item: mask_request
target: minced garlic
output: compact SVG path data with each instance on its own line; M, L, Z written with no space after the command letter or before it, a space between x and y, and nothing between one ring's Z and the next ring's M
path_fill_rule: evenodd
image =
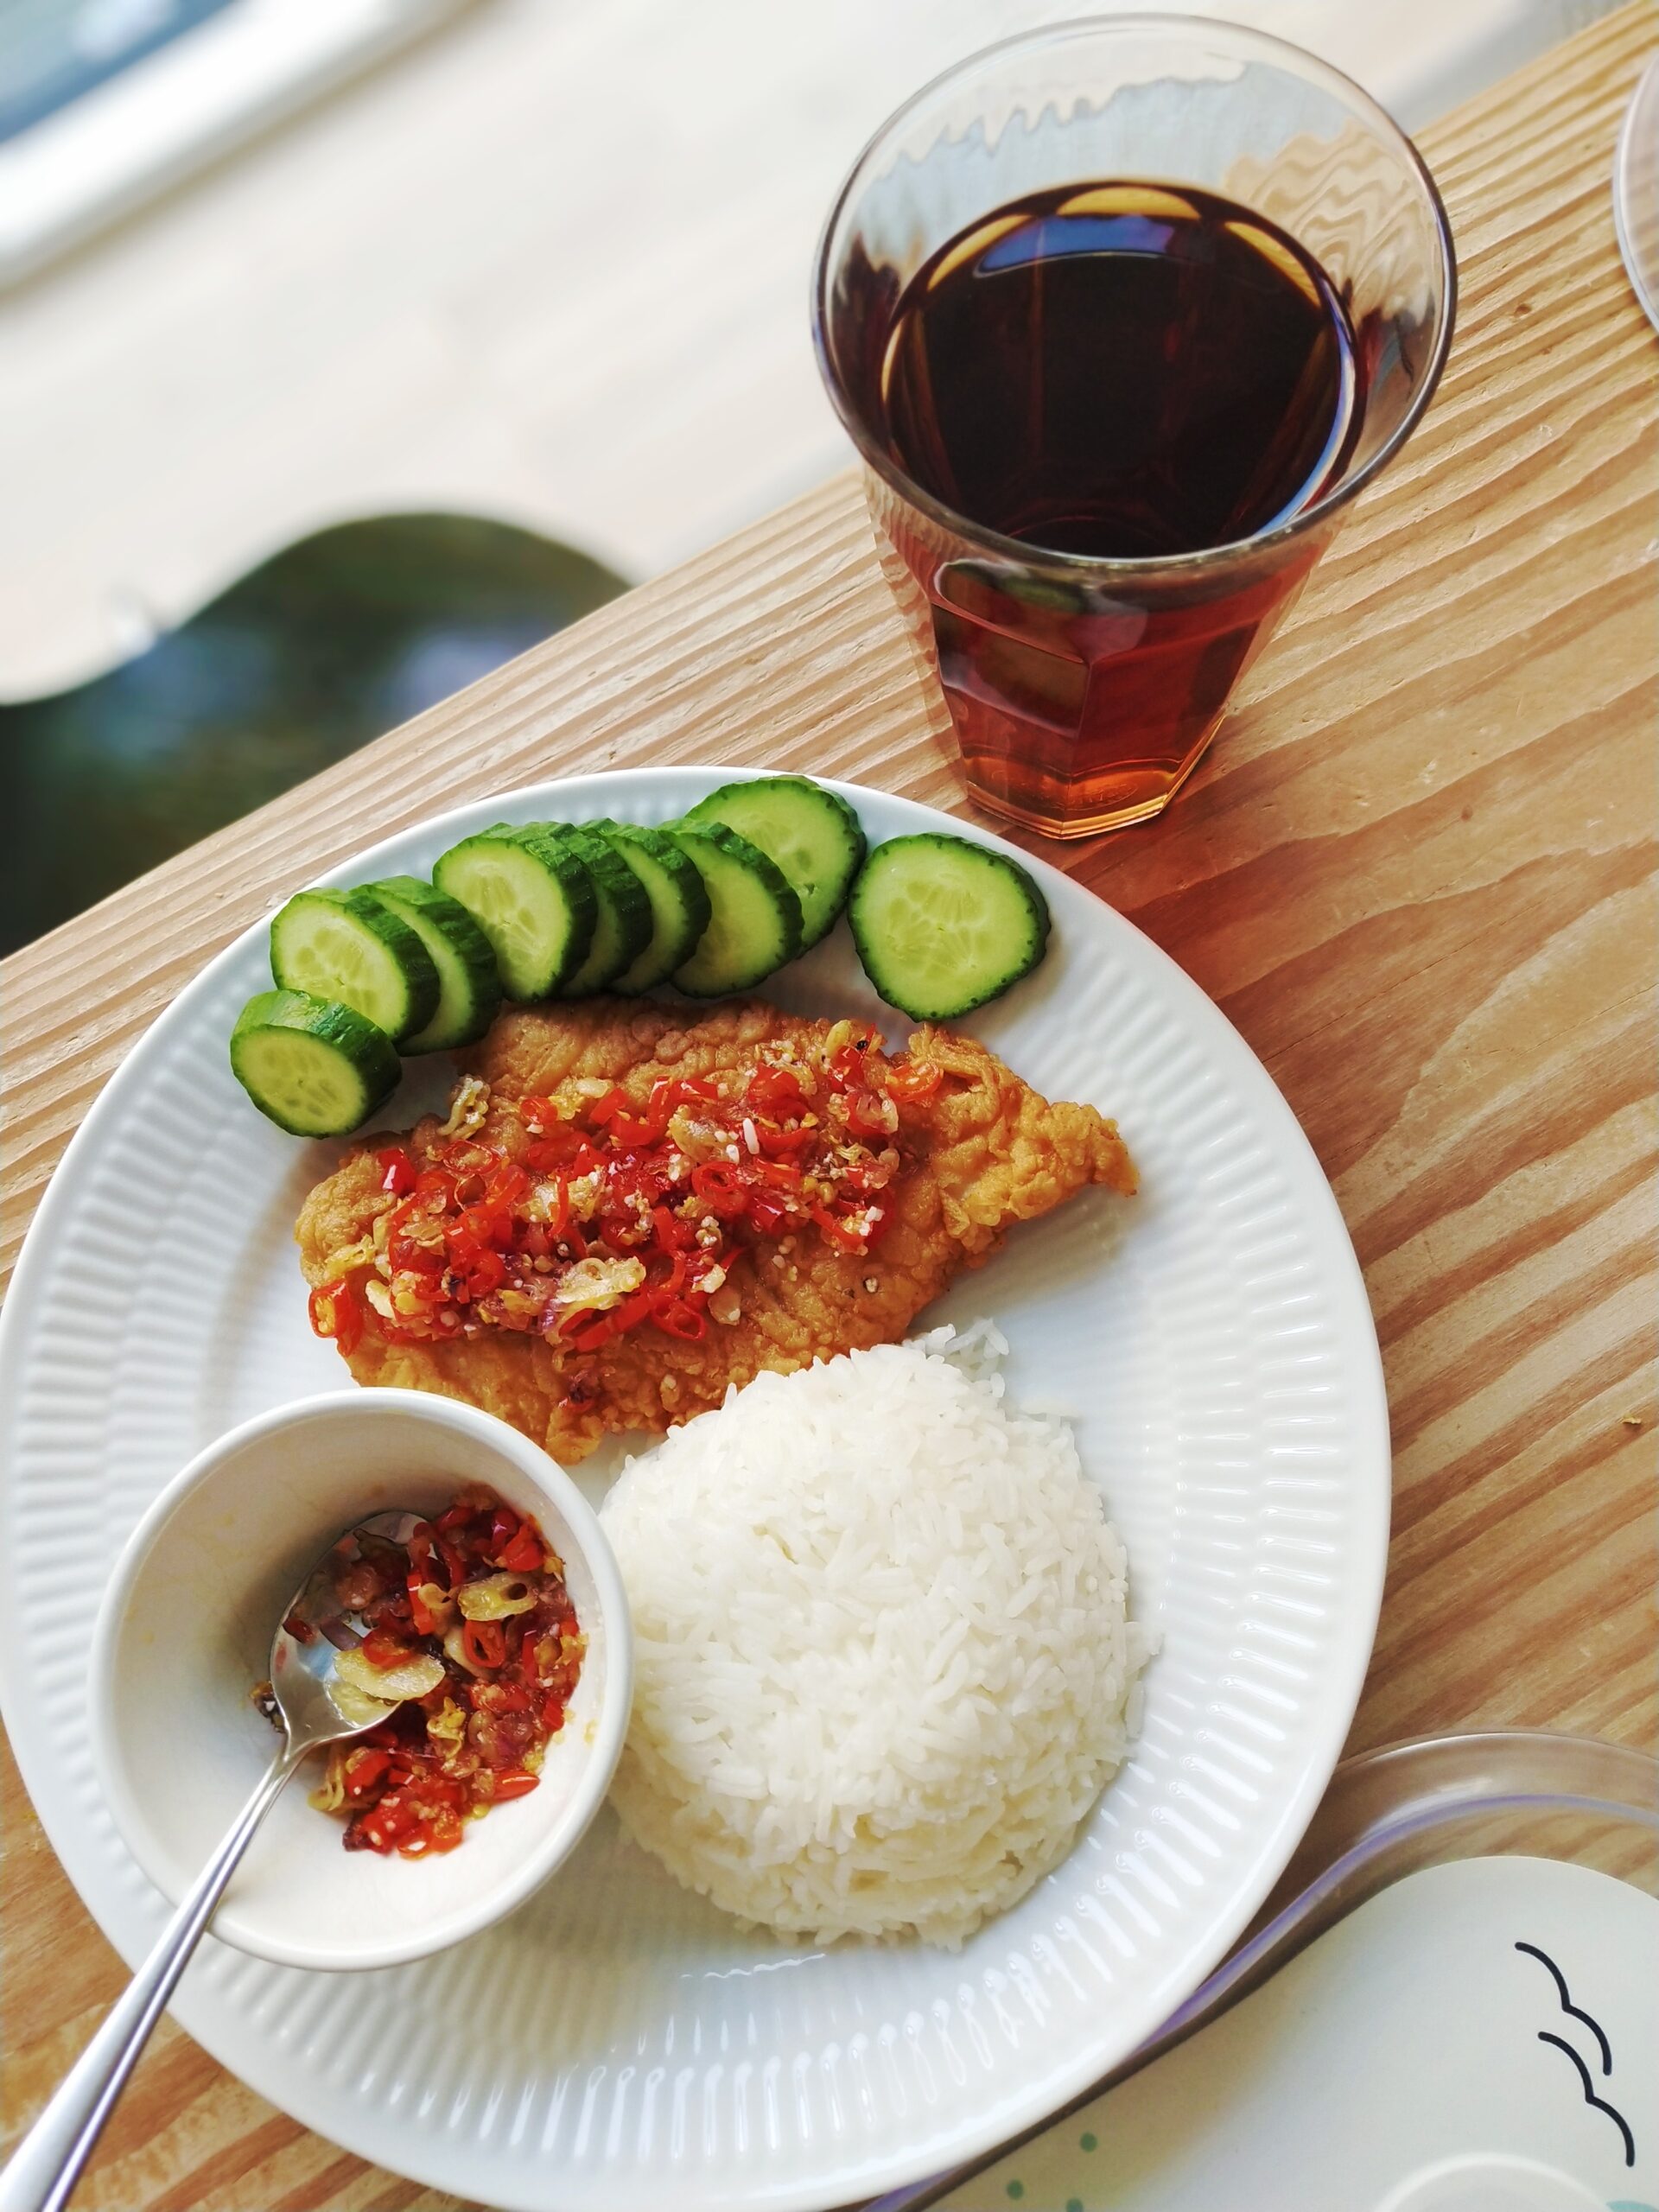
M488 1114L491 1100L490 1086L480 1078L468 1075L461 1077L452 1098L448 1118L439 1131L441 1136L448 1139L471 1137L482 1124Z

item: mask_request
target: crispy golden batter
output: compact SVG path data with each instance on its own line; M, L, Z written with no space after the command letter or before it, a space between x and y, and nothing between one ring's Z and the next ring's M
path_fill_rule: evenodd
M817 1236L801 1235L787 1254L764 1242L737 1277L741 1313L690 1343L645 1327L584 1356L543 1338L497 1329L454 1342L388 1343L372 1319L347 1362L360 1383L426 1389L461 1398L505 1419L565 1463L580 1459L609 1431L662 1429L721 1403L727 1389L766 1369L787 1372L836 1352L897 1339L962 1268L982 1262L1010 1224L1042 1215L1090 1184L1133 1193L1135 1173L1114 1125L1088 1105L1046 1103L985 1047L967 1038L924 1027L910 1041L912 1060L938 1065L945 1080L911 1119L918 1155L889 1193L894 1217L868 1257L833 1251ZM702 1015L662 1003L601 999L563 1007L508 1009L463 1065L490 1084L493 1104L478 1135L486 1144L510 1120L499 1102L538 1094L572 1111L586 1083L619 1084L642 1104L656 1079L748 1072L766 1044L823 1042L833 1025L795 1017L762 1001L731 1001ZM296 1229L307 1281L319 1286L340 1274L340 1259L396 1202L381 1190L373 1151L393 1139L370 1136L308 1198ZM419 1155L433 1142L440 1126L429 1119L405 1140Z

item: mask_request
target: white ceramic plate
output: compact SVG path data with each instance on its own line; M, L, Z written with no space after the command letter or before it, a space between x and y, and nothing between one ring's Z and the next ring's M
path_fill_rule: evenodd
M1093 1194L1024 1230L937 1310L953 1319L994 1313L1010 1338L1017 1399L1068 1413L1131 1554L1135 1610L1161 1631L1140 1744L1061 1868L955 1955L916 1947L792 1949L739 1929L626 1843L606 1812L558 1878L508 1921L435 1961L350 1977L275 1967L208 1942L174 2003L185 2028L257 2090L328 2138L429 2184L528 2212L726 2212L842 2205L967 2158L1042 2118L1133 2049L1217 1961L1263 1897L1312 1812L1341 1746L1370 1649L1386 1559L1390 1455L1378 1352L1362 1281L1335 1201L1292 1114L1236 1033L1166 956L1085 890L1031 862L1053 907L1053 949L1035 976L969 1024L1051 1096L1089 1099L1116 1116L1144 1176L1134 1203ZM91 1774L85 1674L88 1619L119 1547L161 1485L217 1433L265 1408L338 1383L337 1356L308 1333L290 1229L303 1192L334 1154L287 1140L252 1111L228 1074L225 1044L240 1002L268 982L263 930L251 930L189 986L114 1076L65 1157L35 1221L0 1325L0 1433L9 1468L0 1538L10 1574L0 1636L6 1715L29 1790L72 1879L113 1943L135 1960L161 1927L163 1904L121 1847ZM671 819L732 772L683 768L592 776L488 800L387 841L329 880L423 870L455 840L504 816ZM806 1011L861 1010L906 1027L871 997L842 928L774 984L777 999ZM873 838L957 823L881 793L845 787ZM388 1112L425 1103L442 1071L423 1071Z

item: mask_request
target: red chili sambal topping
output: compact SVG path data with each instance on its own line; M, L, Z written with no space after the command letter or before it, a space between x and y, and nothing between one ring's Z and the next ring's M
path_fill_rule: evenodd
M906 1167L918 1112L940 1087L938 1066L887 1057L875 1030L842 1021L816 1047L767 1046L748 1073L656 1081L644 1095L594 1084L572 1105L535 1096L496 1101L490 1142L471 1134L439 1139L420 1162L399 1147L375 1156L383 1189L397 1202L380 1215L357 1268L312 1293L312 1325L349 1351L372 1312L391 1341L441 1341L498 1329L545 1336L581 1354L643 1328L688 1342L737 1317L741 1300L732 1278L760 1241L810 1236L847 1255L868 1255L891 1219L891 1186ZM470 1127L484 1118L474 1097Z
M342 1353L349 1353L361 1339L364 1324L363 1312L348 1281L338 1279L313 1289L308 1299L308 1313L312 1329L319 1337L336 1341Z
M405 1547L381 1538L360 1539L357 1558L342 1563L336 1580L342 1607L363 1619L367 1633L337 1664L342 1677L367 1691L429 1677L431 1685L360 1735L330 1748L326 1779L310 1800L318 1808L345 1815L344 1848L418 1857L454 1849L468 1820L537 1788L547 1743L560 1732L581 1673L585 1643L558 1560L533 1519L521 1516L483 1486L467 1486L443 1515L416 1525Z

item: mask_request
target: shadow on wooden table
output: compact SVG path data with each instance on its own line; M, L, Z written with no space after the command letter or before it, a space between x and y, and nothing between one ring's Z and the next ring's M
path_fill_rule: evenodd
M339 524L283 550L122 666L52 697L0 706L0 954L16 950L151 868L486 674L623 591L624 581L589 557L526 531L486 519L435 514L396 516Z

